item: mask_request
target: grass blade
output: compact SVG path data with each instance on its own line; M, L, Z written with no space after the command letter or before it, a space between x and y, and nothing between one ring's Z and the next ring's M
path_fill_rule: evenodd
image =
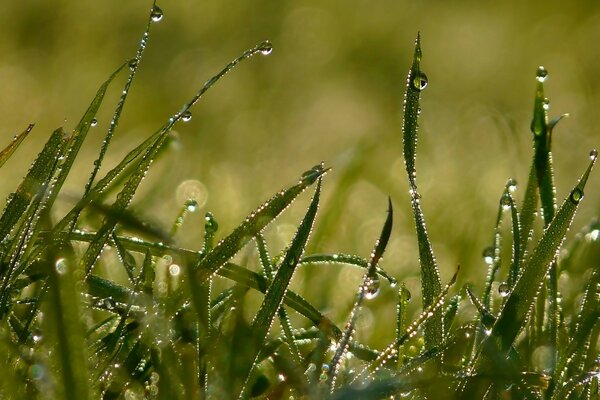
M28 134L30 133L34 126L34 124L30 124L23 132L13 138L13 140L5 149L0 152L0 167L2 167L7 160L11 157L14 152L19 146Z
M249 373L254 368L257 357L267 335L270 330L276 313L279 309L282 303L298 263L304 251L314 223L319 204L322 178L319 177L315 193L306 214L301 222L289 248L277 271L261 305L251 325L251 330L254 338L256 338L258 347L253 351L252 363L249 367ZM240 394L239 398L246 398L248 389L246 383Z

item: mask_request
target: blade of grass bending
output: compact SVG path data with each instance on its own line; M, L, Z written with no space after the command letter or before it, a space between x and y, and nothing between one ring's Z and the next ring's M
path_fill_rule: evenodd
M363 269L369 269L369 262L363 258L355 255L350 255L337 253L335 254L314 254L303 257L299 262L299 266L310 264L337 264L354 266ZM376 265L376 273L381 277L387 280L392 287L397 286L397 280L380 267Z
M19 146L27 135L30 133L34 126L34 124L30 124L23 132L15 136L12 141L5 149L0 152L0 167L2 167L7 160L11 157L14 152Z
M293 202L296 197L328 171L322 163L315 166L311 169L303 173L298 183L278 193L249 215L232 233L222 240L193 267L193 279L190 280L194 285L201 286L213 275L258 233L260 232L284 210Z
M185 104L179 112L175 113L159 131L158 136L155 141L146 151L138 163L137 167L129 177L122 191L118 194L115 202L112 206L115 212L119 212L123 210L128 206L160 149L162 148L167 139L169 133L173 127L192 106L197 103L206 91L210 88L222 77L230 71L237 65L244 60L264 50L268 42L265 42L245 52L240 56L232 61L215 76L207 81L204 85L193 97L190 101ZM81 262L88 274L89 274L96 260L104 247L109 236L116 225L116 221L108 219L97 233L95 240L91 242L82 259Z
M538 244L525 264L521 275L507 299L492 330L490 338L496 341L501 351L506 352L510 347L523 326L528 312L535 298L538 289L564 239L582 197L584 188L597 157L593 157L587 169L580 179L578 183L565 200L552 221L544 233Z
M415 49L412 66L408 74L404 104L403 139L404 158L409 182L409 187L417 234L421 272L421 279L423 303L424 309L430 306L441 291L441 281L435 258L427 232L424 216L420 204L420 196L417 191L416 178L416 169L415 164L416 156L418 118L420 111L420 94L427 84L427 76L421 71L420 62L422 55L420 43L420 35L418 35L415 44ZM431 347L441 342L443 338L442 310L436 309L434 316L425 323L425 341L427 347Z
M250 363L247 368L247 374L242 374L242 376L247 375L246 382L240 393L239 398L246 398L248 395L248 380L256 364L256 359L272 325L276 313L279 309L284 299L285 294L288 288L300 258L306 247L314 222L318 208L320 197L322 178L320 173L313 198L306 213L299 226L290 246L277 270L261 305L251 324L251 330L257 347L253 350Z
M328 383L331 394L335 390L336 386L337 377L340 371L342 360L348 350L348 346L355 332L355 325L364 300L367 295L370 298L375 296L379 290L379 281L376 275L376 266L383 255L389 240L393 223L393 210L390 197L388 199L388 214L379 238L372 253L368 269L364 276L358 291L356 299L345 327L340 340L337 344L336 351L329 365L329 378Z

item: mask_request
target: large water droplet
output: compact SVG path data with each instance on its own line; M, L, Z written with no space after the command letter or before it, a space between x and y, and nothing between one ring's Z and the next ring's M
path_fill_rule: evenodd
M512 204L512 200L510 195L509 193L505 193L501 196L500 203L502 207L505 211L510 209Z
M542 108L547 111L549 110L550 106L550 100L547 98L545 98L542 103Z
M505 282L504 282L500 284L498 288L498 291L501 297L507 297L509 293L510 289L509 285Z
M482 323L484 329L484 333L489 336L491 333L494 322L495 322L495 318L490 314L484 314L481 319L481 323Z
M61 257L62 258L58 258L55 263L55 269L58 274L61 275L65 274L67 271L67 264L66 259Z
M543 82L547 79L548 73L544 66L539 66L536 73L536 78L538 82Z
M374 298L379 294L380 288L380 282L379 278L375 275L373 276L368 276L365 282L365 298L369 300Z
M511 178L507 181L507 187L510 192L512 192L516 191L517 186L517 182L515 179Z
M175 264L171 264L168 269L169 270L169 274L173 277L177 277L180 273L181 272L181 268L179 265Z
M212 213L208 212L205 217L205 230L206 232L215 233L218 229L218 224Z
M408 288L404 287L401 288L401 289L406 300L408 303L411 299L411 293Z
M570 200L576 204L578 204L582 199L584 195L583 191L577 188L576 188L571 192L570 196Z
M597 159L598 155L598 150L596 149L594 149L589 152L590 160L595 161Z
M195 212L198 208L198 202L194 199L189 199L185 202L185 206L188 212Z
M181 119L185 122L189 122L192 118L192 113L188 110L181 115Z
M424 90L427 86L428 84L428 80L427 75L423 72L421 72L415 76L411 79L411 84L413 88L419 91L420 91Z
M263 42L259 47L259 51L260 51L262 55L268 55L272 53L273 49L273 47L270 41L266 40L268 41Z
M494 257L494 249L492 246L488 246L490 247L487 247L483 250L482 255L486 264L490 265L493 263Z
M162 20L164 15L162 9L159 7L155 5L152 9L151 14L151 20L154 22L158 22Z
M93 118L90 122L90 126L94 127L98 124L98 120L95 118Z

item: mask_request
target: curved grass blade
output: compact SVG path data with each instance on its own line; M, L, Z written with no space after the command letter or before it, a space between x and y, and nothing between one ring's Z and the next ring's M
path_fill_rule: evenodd
M583 191L590 173L596 160L595 156L578 182L558 211L556 216L545 231L538 244L524 266L524 270L507 299L492 330L491 338L497 342L499 349L503 352L508 351L525 322L527 314L535 298L539 286L547 272L549 267L562 243L576 211L579 203L583 196Z
M323 164L319 164L304 173L297 184L285 190L278 193L253 212L228 236L222 240L193 267L193 281L195 285L201 286L213 275L258 233L260 232L284 210L292 203L295 198L320 177L324 175L328 170L324 168Z
M329 365L329 388L331 393L335 390L336 386L337 377L340 371L342 359L348 350L348 346L355 332L355 325L365 297L370 298L374 297L379 291L379 281L376 275L376 266L383 255L388 243L393 223L393 210L391 200L392 199L388 198L388 214L379 238L372 253L368 269L364 276L358 292L356 300L350 314L349 319L343 331L341 340L337 344L336 351Z
M12 141L5 149L0 152L0 167L2 167L7 160L11 157L14 152L19 146L28 134L30 133L34 126L34 124L30 124L23 132L15 136Z
M413 63L408 75L404 104L403 144L405 164L409 182L409 188L417 234L421 272L421 277L423 304L424 309L430 306L441 291L441 281L435 258L427 232L424 216L420 204L420 196L417 191L416 178L416 169L415 164L416 156L418 118L420 111L420 94L427 84L427 77L422 71L420 65L422 54L419 34L416 39ZM431 347L443 340L443 327L441 310L436 309L434 316L425 323L425 339L427 347Z
M172 128L193 105L197 103L204 93L218 81L222 77L242 61L262 51L266 45L266 42L246 51L240 56L231 62L216 75L208 81L205 84L181 110L173 115L169 120L158 132L158 136L155 141L146 151L138 163L137 167L129 177L122 191L117 195L117 199L112 206L115 212L120 212L126 208L130 203L140 184L158 153L167 140L168 134ZM82 259L81 262L88 274L89 274L102 249L103 249L110 234L118 222L108 219L97 233L95 240L91 242Z
M358 256L339 253L334 254L314 254L303 257L299 262L299 266L309 264L335 264L348 265L361 268L362 269L368 269L370 264L367 260ZM397 280L380 267L376 265L376 274L387 280L392 287L397 286Z
M318 181L314 195L306 214L301 222L289 248L286 253L266 293L262 304L253 320L251 327L252 334L256 341L255 344L257 348L253 350L251 364L247 366L248 372L246 382L240 393L239 397L243 398L247 397L249 389L247 383L252 371L255 367L258 354L271 328L275 315L280 308L298 263L304 251L314 223L319 204L322 179L319 172Z

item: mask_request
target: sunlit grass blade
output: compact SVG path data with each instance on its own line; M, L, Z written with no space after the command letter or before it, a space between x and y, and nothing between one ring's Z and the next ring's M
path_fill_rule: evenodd
M278 193L249 215L232 233L222 240L209 252L205 255L193 269L193 277L194 285L201 285L205 283L207 279L218 271L220 267L238 253L245 244L253 238L256 234L260 232L284 210L293 202L295 198L320 177L327 172L322 163L304 173L297 184L286 189Z
M400 367L404 364L403 355L403 344L401 343L401 339L403 335L406 330L407 318L407 313L408 303L410 299L410 293L406 287L406 286L403 282L398 291L398 301L396 311L396 327L397 359L398 359L397 366Z
M341 338L337 345L336 351L329 365L329 384L330 392L335 391L337 378L340 371L342 360L348 350L348 346L355 332L357 319L361 309L364 300L374 298L378 293L380 289L380 284L376 274L376 266L383 255L389 240L393 223L393 210L390 197L388 199L388 214L379 238L372 253L368 268L362 280L357 296Z
M299 265L316 264L321 264L328 265L326 264L339 265L347 265L361 268L362 269L368 269L370 264L367 260L358 256L339 253L333 254L313 254L305 256L299 261ZM397 280L380 267L376 266L376 274L387 280L391 286L397 286Z
M34 126L34 124L30 124L23 132L15 136L10 144L4 149L0 153L0 167L2 167L7 160L8 160L23 141L28 134L30 133Z
M441 281L435 258L427 232L424 216L420 204L421 199L417 190L416 179L416 154L418 119L420 112L420 93L427 85L427 77L421 69L420 63L422 55L420 40L420 35L418 35L415 44L415 49L412 66L408 74L404 104L403 139L404 159L409 182L409 187L417 234L421 272L422 297L424 309L430 306L441 291ZM425 341L429 348L443 339L443 332L442 315L440 310L436 310L434 316L425 323Z
M263 301L257 313L252 322L251 331L257 346L249 366L249 373L254 368L256 359L263 343L273 323L274 318L282 303L286 292L296 269L298 261L301 257L304 251L314 223L319 204L322 178L319 177L314 196L304 217L301 222L289 248L284 257L275 274ZM240 398L245 398L248 393L248 388L245 384L240 394ZM317 175L321 175L320 171Z
M539 287L564 239L580 201L583 197L583 191L592 168L595 163L596 157L594 157L578 183L567 198L546 230L524 267L523 272L509 295L503 308L493 328L491 338L497 342L500 350L505 352L509 349L524 323L528 312L535 298Z

